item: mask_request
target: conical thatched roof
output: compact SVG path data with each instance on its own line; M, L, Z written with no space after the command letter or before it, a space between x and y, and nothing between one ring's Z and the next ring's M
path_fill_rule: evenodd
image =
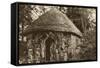
M82 35L82 34L78 29L72 22L68 17L58 10L56 9L51 9L51 10L41 16L35 21L34 22L34 23L25 30L24 35L28 34L34 31L37 31L41 30L39 31L45 30L58 31L64 32L68 32L73 33L81 37Z

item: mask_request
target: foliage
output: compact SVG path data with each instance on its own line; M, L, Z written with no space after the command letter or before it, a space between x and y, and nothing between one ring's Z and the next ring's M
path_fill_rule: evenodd
M43 15L45 13L50 10L50 9L55 8L59 10L71 19L77 27L83 34L82 40L81 38L82 44L79 46L81 47L80 54L80 59L83 60L92 60L96 59L96 10L93 8L83 8L73 7L69 7L53 6L46 6L30 5L20 5L19 8L19 28L20 30L19 35L20 47L19 45L20 50L19 48L20 52L19 50L20 54L19 52L21 58L20 59L20 63L24 63L26 61L27 57L26 58L27 54L27 46L26 42L27 44L26 40L27 42L27 37L23 36L23 31L29 26L33 23L34 23L35 20L39 18L39 16Z

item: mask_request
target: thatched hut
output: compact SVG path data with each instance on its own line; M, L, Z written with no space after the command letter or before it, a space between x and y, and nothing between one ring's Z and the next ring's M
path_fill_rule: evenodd
M78 60L79 58L78 54L79 54L80 49L79 45L81 44L80 39L82 36L82 34L72 22L68 17L58 10L56 9L51 9L51 10L47 12L41 16L36 20L34 21L32 25L27 28L26 29L24 32L24 36L28 37L27 38L27 42L28 56L29 59L28 62L35 63L49 62L66 61L71 61Z

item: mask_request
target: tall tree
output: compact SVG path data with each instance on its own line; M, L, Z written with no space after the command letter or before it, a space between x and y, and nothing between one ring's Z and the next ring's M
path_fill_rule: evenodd
M19 48L19 53L20 61L19 59L20 63L27 61L25 60L26 56L25 58L26 54L27 50L26 52L27 48L26 50L27 46L25 40L25 38L23 34L24 30L26 29L28 25L30 25L32 20L31 15L31 6L29 5L19 5L19 45L20 43Z

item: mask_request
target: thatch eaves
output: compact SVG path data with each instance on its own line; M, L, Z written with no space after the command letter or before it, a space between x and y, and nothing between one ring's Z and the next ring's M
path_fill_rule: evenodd
M51 9L51 10L42 15L36 20L34 21L32 25L27 28L24 32L24 35L26 35L32 32L37 31L42 31L46 30L47 32L47 30L54 31L67 32L69 32L77 35L81 37L82 35L82 34L79 30L67 16L60 11L56 9Z

